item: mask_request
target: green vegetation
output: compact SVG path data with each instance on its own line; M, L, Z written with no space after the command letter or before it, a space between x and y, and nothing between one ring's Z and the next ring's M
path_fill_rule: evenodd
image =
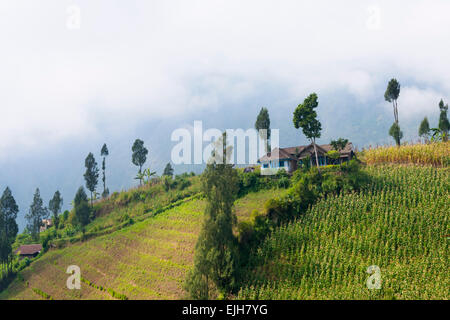
M448 267L448 231L450 226L448 218L449 176L450 170L446 168L381 166L369 167L365 170L374 179L358 193L343 193L323 198L294 221L276 228L263 243L252 251L249 268L244 272L247 276L237 298L244 299L448 299L450 283L447 273ZM372 264L381 268L382 286L381 290L370 290L366 287L367 269Z
M53 300L53 298L49 295L41 290L37 288L33 288L32 290L38 295L47 300Z

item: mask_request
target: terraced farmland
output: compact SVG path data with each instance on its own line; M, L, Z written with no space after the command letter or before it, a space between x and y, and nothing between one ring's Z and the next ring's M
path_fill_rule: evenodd
M43 295L37 294L35 288L55 299L116 299L115 294L124 296L129 299L176 299L185 298L182 285L186 272L192 265L195 244L203 216L204 202L200 200L193 200L113 233L60 249L51 250L38 260L22 271L19 277L0 295L0 299L43 299ZM269 190L247 195L236 203L236 211L239 217L245 217L250 209L263 210L264 201L282 191ZM82 282L81 290L70 290L65 286L68 276L65 272L69 265L78 265L86 282Z

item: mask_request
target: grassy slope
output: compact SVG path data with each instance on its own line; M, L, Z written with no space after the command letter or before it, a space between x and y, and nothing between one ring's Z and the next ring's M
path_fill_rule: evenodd
M242 289L238 297L242 299L372 299L445 299L449 298L450 279L448 275L448 253L450 223L448 218L450 169L446 168L384 166L366 168L378 180L362 192L323 199L295 222L279 228L264 242L253 256L254 264L247 283ZM366 288L367 268L371 265L377 265L381 268L382 290L370 290Z
M80 266L82 277L99 286L112 289L116 292L125 295L130 299L178 299L184 297L182 285L186 271L192 266L194 248L201 225L204 204L203 200L193 200L182 205L110 234L92 239L82 243L77 243L64 248L50 251L21 272L23 279L16 279L5 292L0 293L0 299L38 299L42 297L33 292L33 288L39 289L56 299L113 299L108 292L99 290L82 283L82 290L67 290L66 281L69 275L65 273L66 268L72 264ZM265 201L281 192L277 190L269 190L256 193L252 193L238 200L235 208L239 219L246 219L254 208L262 212Z

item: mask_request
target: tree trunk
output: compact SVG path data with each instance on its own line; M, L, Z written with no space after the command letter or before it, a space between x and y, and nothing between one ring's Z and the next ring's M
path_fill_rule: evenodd
M394 110L394 115L395 121L398 125L399 120L398 119L398 111L397 102L395 99L393 102Z
M316 161L316 165L318 169L318 170L320 174L320 170L318 161L318 157L315 141L315 139L312 140L315 154Z

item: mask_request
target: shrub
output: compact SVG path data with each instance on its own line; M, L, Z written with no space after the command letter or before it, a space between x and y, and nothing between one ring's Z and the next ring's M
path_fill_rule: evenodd
M278 180L278 187L281 188L288 188L290 185L290 179L287 177L283 177Z

